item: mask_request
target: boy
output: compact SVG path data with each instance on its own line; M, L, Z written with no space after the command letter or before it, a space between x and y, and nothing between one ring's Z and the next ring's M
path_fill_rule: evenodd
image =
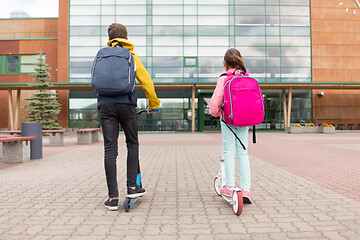
M107 209L112 210L118 210L118 203L119 197L117 181L117 171L116 160L118 153L118 146L119 124L123 127L126 139L127 153L127 197L131 198L135 198L145 194L145 189L136 186L137 171L139 164L139 157L137 119L136 107L137 103L137 99L135 91L127 95L106 96L98 95L98 108L100 112L100 121L103 133L105 154L104 161L107 185L109 198L104 204ZM152 80L150 76L134 51L134 45L128 40L126 27L121 24L113 23L108 27L108 33L109 39L108 46L119 46L127 49L132 53L136 67L136 77L144 91L146 96L149 100L147 113L158 108L161 101L157 98Z

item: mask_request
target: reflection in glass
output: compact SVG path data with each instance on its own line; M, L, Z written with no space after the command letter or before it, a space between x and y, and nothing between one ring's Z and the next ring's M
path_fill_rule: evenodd
M9 65L10 62L10 64L19 63L19 57L17 56L6 56L6 61Z

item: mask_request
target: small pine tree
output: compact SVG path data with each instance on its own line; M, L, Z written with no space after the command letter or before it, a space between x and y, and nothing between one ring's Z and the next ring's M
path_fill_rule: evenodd
M46 62L45 64L44 55L40 51L38 62L35 68L35 73L31 75L34 76L34 80L39 91L30 97L24 99L31 103L23 107L28 110L25 116L26 119L31 122L42 122L44 130L52 130L61 129L57 121L57 115L60 111L62 105L57 102L56 95L52 93L47 91L50 86L49 80L51 79L50 73L48 72L50 68L48 68Z

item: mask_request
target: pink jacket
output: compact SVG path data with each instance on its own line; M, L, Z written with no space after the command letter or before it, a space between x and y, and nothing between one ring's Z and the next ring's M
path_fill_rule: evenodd
M217 84L213 94L209 103L209 110L211 115L215 117L219 117L222 118L221 110L223 101L223 97L224 93L223 91L225 80L228 77L226 76L222 76L217 80ZM228 72L233 72L236 70L234 69L229 69Z

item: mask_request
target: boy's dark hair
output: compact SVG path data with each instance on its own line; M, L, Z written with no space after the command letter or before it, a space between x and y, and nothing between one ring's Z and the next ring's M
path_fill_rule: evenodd
M127 38L127 30L125 26L121 24L117 23L112 23L108 28L108 33L109 39L120 38Z
M240 53L237 49L233 48L227 50L224 57L224 61L228 67L236 68L239 67L245 74L247 71L247 70L244 64L242 57Z

